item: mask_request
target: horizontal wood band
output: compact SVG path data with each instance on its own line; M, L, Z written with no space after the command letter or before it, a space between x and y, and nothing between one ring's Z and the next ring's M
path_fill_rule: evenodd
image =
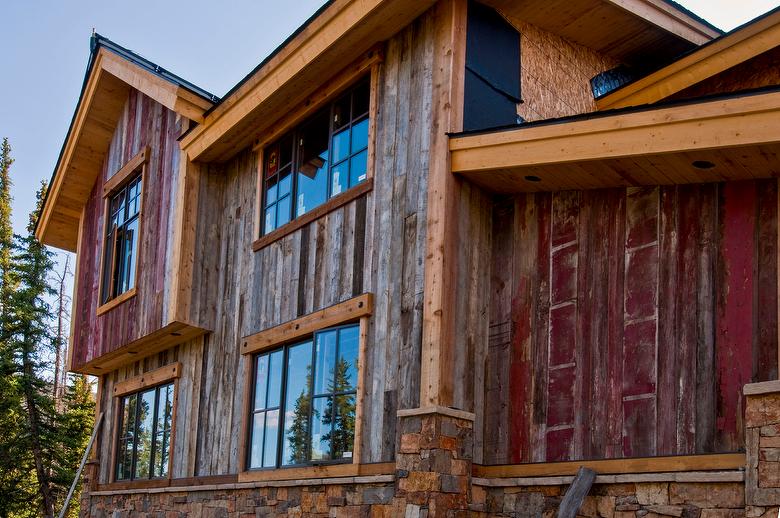
M136 296L137 290L136 288L132 288L132 289L110 300L96 309L96 316L102 315L110 311L125 302Z
M238 481L238 476L234 474L232 475L223 475L168 479L137 480L133 481L115 482L108 484L102 484L98 485L96 492L108 492L150 489L174 487L200 487L230 484L234 484Z
M176 362L154 370L147 372L140 376L132 378L116 384L113 391L114 396L120 396L132 393L176 379L180 377L182 366L180 362Z
M298 230L308 224L360 197L373 190L373 178L369 178L362 183L336 196L314 209L261 237L255 241L252 246L255 253L276 241Z
M241 354L251 354L292 341L322 329L350 322L371 314L373 310L373 294L366 293L346 301L312 313L261 332L244 338L241 347Z
M780 380L775 380L771 381L747 384L743 388L744 395L758 395L776 393L780 393Z
M298 468L285 468L270 470L246 471L239 474L239 482L284 481L301 481L307 484L312 484L321 479L326 479L383 475L391 475L395 473L396 465L393 461L389 463L354 464L339 464L320 466L310 466Z
M150 147L146 146L138 153L134 156L118 171L105 182L103 189L103 196L105 197L110 195L120 187L128 178L132 174L141 166L147 162L150 156Z
M488 466L482 465L474 465L472 472L474 477L485 478L514 478L556 476L574 476L580 467L584 467L592 469L600 475L611 474L649 473L741 469L746 467L746 457L744 453L732 453L730 454L697 455L619 459L593 460L525 464Z
M741 470L730 470L728 471L708 471L653 473L598 475L595 480L595 484L653 483L673 482L682 483L708 483L745 482L745 472ZM501 478L473 478L471 484L486 487L550 486L571 484L575 476L547 476L545 477Z

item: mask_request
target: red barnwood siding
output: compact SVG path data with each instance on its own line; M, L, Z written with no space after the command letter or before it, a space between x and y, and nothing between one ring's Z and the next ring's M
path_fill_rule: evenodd
M496 365L503 353L494 343L499 337L509 344L507 380L489 380L490 385L509 386L507 455L500 455L501 447L487 440L487 458L510 463L723 452L743 450L743 384L777 378L777 184L775 179L732 183L530 194L499 202L494 211L494 242L490 364ZM498 428L502 413L496 401L488 401L486 425Z
M177 154L175 114L150 98L132 90L104 162L102 174L96 182L86 206L81 247L78 252L78 276L75 297L78 302L73 320L75 330L73 364L75 368L163 327L168 235L171 213L171 188L175 181ZM104 204L102 192L104 183L146 145L150 146L151 152L144 179L141 224L139 267L136 283L138 295L99 317L95 315L99 301L100 261L103 246L104 224Z

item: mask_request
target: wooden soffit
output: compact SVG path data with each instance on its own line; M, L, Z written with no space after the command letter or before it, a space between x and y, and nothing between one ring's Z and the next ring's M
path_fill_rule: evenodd
M212 106L211 102L180 86L166 80L103 48L99 48L90 69L46 199L36 232L36 237L44 244L70 251L76 252L79 222L82 210L101 170L104 159L131 88L136 89L168 108L192 120L202 120L204 112Z
M521 20L612 57L623 63L645 65L649 62L666 62L681 54L720 36L720 32L697 18L661 0L479 0L509 17Z
M434 4L436 0L335 0L266 62L248 77L205 117L204 122L192 130L181 142L191 161L224 161L251 144L259 135L288 110L302 102L328 79L348 65L359 60L362 55L406 26Z
M780 8L720 38L694 52L651 74L614 91L597 100L597 107L601 110L643 105L655 103L777 47L780 43Z
M774 177L780 176L780 89L768 92L738 95L649 109L635 110L475 135L455 136L450 141L452 171L494 192L507 193L690 183Z
M161 352L174 346L194 339L206 334L207 330L188 324L174 321L154 332L86 363L82 365L72 365L71 371L83 374L98 376L105 374L123 366Z

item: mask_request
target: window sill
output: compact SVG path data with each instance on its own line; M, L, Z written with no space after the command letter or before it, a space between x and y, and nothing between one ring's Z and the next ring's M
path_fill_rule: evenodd
M234 484L237 480L236 475L220 475L216 476L208 476L176 479L174 478L162 478L127 481L117 481L106 484L99 484L96 491L117 491L130 490L155 489L173 487L202 486L209 486L217 484Z
M312 479L322 479L382 475L390 475L395 473L396 463L383 463L361 464L345 463L289 468L281 468L269 470L258 470L246 471L239 473L238 478L239 483L246 482L297 480L311 483Z
M373 178L368 178L362 183L332 198L323 204L299 217L261 237L255 241L252 246L255 252L259 251L276 241L296 231L310 223L341 207L367 193L373 189Z
M96 316L100 316L104 314L132 298L136 295L136 288L133 288L98 307L96 311Z

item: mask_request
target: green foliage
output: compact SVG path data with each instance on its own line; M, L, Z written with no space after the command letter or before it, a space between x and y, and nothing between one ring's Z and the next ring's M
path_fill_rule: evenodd
M56 316L48 302L55 293L51 286L51 273L54 266L53 254L34 237L34 230L46 188L44 183L39 191L37 207L30 216L25 235L12 235L10 217L10 167L12 163L9 143L4 139L0 151L0 517L52 516L62 503L76 470L92 427L94 404L91 387L84 377L72 377L62 402L58 405L52 390L52 350L54 337L51 328Z
M344 452L352 452L354 444L355 416L356 404L354 393L345 395L338 395L328 400L325 415L322 419L323 424L331 425L330 432L324 435L323 439L329 441L335 458L338 459L343 457ZM336 394L352 390L349 375L350 364L345 359L341 359L336 365L334 376L329 385L329 391Z

